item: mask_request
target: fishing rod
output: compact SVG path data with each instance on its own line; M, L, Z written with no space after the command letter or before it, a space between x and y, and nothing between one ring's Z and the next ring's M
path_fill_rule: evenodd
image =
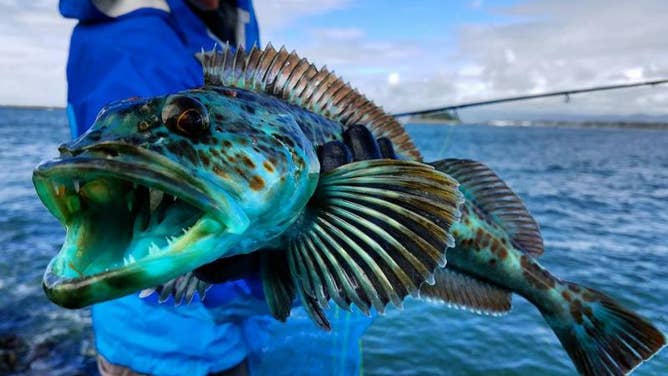
M394 118L418 115L437 113L471 107L526 100L556 96L565 96L567 101L570 99L570 95L588 92L622 89L644 86L653 86L668 83L668 79L661 79L657 80L647 81L632 83L592 87L579 89L567 90L550 92L538 94L517 96L474 102L429 109L392 114Z

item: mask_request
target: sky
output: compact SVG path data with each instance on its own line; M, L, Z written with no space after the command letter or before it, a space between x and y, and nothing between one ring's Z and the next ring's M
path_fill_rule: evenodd
M254 0L260 25L261 42L293 49L317 65L325 65L390 112L406 111L516 95L663 78L668 78L668 51L666 47L668 0L638 0L631 2L592 0L567 1L557 0L417 0L413 1L383 0ZM70 34L75 22L59 17L56 0L0 0L0 104L65 106L66 96L65 67ZM465 120L518 119L552 118L562 116L619 116L668 118L668 90L667 86L572 96L567 103L563 97L463 110L458 114Z

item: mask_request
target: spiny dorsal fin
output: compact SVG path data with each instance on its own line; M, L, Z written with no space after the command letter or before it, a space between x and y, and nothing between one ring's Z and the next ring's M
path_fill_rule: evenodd
M466 199L474 203L488 213L495 222L507 231L512 239L520 249L530 254L537 256L543 254L543 240L537 223L528 211L519 197L488 167L481 163L472 160L454 159L445 159L440 161L429 163L438 169L452 176L461 184L460 188Z
M288 52L284 47L277 51L270 44L264 49L253 47L247 54L242 47L235 49L226 44L222 49L198 54L204 70L204 81L206 86L230 86L271 95L341 123L346 127L356 124L363 124L373 133L376 138L385 137L392 141L398 153L409 159L421 160L421 155L399 122L326 68L318 69L306 59L302 59L294 52Z
M453 179L428 165L412 161L381 159L356 162L341 166L323 175L305 215L288 242L288 263L296 288L310 316L322 327L328 328L328 324L322 310L327 308L330 299L347 310L352 302L368 314L371 305L381 314L389 302L400 308L405 295L417 295L419 286L426 281L433 281L433 271L440 266L444 266L446 249L454 245L454 239L450 233L451 227L459 218L459 206L463 199Z
M420 297L429 300L446 303L446 304L465 309L478 313L483 313L497 315L505 313L509 311L511 307L511 294L507 291L463 273L454 270L449 267L444 268L439 268L435 273L435 285L423 284L420 289Z

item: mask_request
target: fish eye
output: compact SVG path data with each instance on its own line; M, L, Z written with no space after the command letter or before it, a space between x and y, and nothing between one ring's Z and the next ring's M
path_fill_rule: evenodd
M207 108L199 101L191 97L183 95L171 95L166 100L161 113L162 121L170 130L178 134L189 137L195 137L204 134L209 128L209 118Z

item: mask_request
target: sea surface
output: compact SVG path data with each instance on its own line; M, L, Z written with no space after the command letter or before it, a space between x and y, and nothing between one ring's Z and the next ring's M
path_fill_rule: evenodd
M546 251L540 261L559 277L605 291L630 308L649 318L664 332L668 332L668 132L630 129L571 129L512 127L409 125L408 130L428 161L449 157L476 159L492 167L524 200L541 225ZM41 276L48 261L58 250L64 235L63 229L41 205L31 183L31 170L40 161L55 156L58 145L69 137L65 114L61 111L0 109L0 328L0 374L8 373L6 365L15 357L16 375L82 375L94 373L94 347L88 310L67 310L56 307L45 298L40 285ZM363 337L363 374L368 375L573 375L575 371L557 339L534 307L518 296L514 296L512 312L502 317L482 316L436 304L413 300L406 301L404 310L389 309L385 316L377 318ZM636 371L636 375L668 375L668 349L664 351ZM294 348L291 355L273 354L279 363L265 362L265 370L277 371L290 365L301 351L319 351L306 348ZM310 374L309 369L294 370L294 374Z

